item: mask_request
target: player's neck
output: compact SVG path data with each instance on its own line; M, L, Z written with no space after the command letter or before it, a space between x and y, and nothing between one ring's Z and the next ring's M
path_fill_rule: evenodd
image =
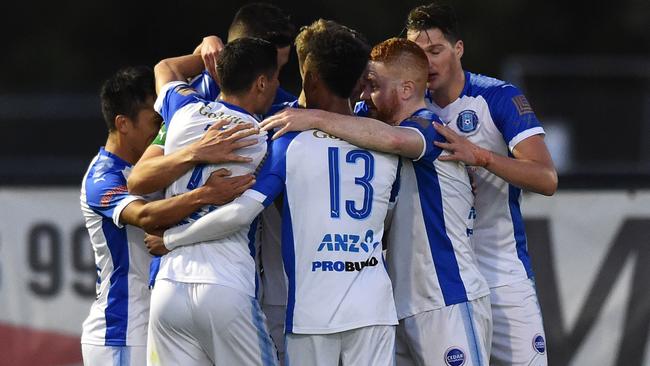
M105 145L104 150L108 152L133 165L139 160L140 156L132 149L128 145L125 140L115 133L110 133L107 140Z
M331 95L326 98L321 98L315 105L316 108L330 112L342 114L347 115L351 115L352 111L350 106L349 99L346 99Z
M232 95L227 95L222 92L219 99L224 102L231 104L243 109L250 114L254 114L256 109L256 105L252 98L247 95L240 96Z
M403 121L410 117L414 113L419 110L427 108L424 98L418 98L408 102L401 105L398 111L395 115L393 124L398 125Z
M443 108L450 104L459 98L465 84L465 74L461 67L459 71L454 74L449 84L445 87L434 90L431 90L431 96L434 103L441 108Z

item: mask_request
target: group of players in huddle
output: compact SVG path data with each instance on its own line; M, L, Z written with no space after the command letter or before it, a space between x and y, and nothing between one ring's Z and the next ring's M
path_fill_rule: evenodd
M97 297L83 326L82 352L85 365L474 365L547 365L546 344L520 210L521 189L552 196L557 187L557 176L543 138L544 132L525 96L512 84L462 70L463 45L451 7L434 3L417 7L408 14L404 38L391 38L371 48L362 33L322 18L297 32L284 12L271 4L249 4L240 9L232 22L225 46L217 36L205 37L193 54L161 60L153 69L130 66L107 80L101 90L102 111L109 130L108 140L91 163L81 186L81 205L95 253L98 273ZM278 75L295 41L303 90L298 98L279 87Z

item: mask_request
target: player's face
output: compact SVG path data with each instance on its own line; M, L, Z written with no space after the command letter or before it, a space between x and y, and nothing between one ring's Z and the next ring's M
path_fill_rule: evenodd
M395 124L399 122L395 120L396 115L399 109L399 101L397 93L397 85L398 81L391 78L390 71L383 63L370 61L367 70L367 76L360 99L364 100L368 107L368 112L369 116L390 124Z
M458 41L454 44L450 43L438 28L432 28L424 31L408 31L407 36L408 40L412 41L419 45L425 52L428 59L429 68L428 81L428 89L434 92L437 90L443 90L450 87L455 74L462 71L460 60L463 52L463 45L462 41Z
M155 138L160 128L162 122L162 118L153 108L154 99L149 97L149 99L144 107L140 109L135 119L131 122L130 137L130 144L133 151L140 157Z

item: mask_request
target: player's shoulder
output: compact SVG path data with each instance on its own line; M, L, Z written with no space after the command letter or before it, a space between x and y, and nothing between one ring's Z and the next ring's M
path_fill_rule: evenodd
M433 129L432 123L435 122L442 123L439 117L433 110L427 108L423 108L416 111L410 116L401 122L400 125L402 127L414 127L422 130Z
M505 81L496 78L470 72L466 72L466 85L464 93L465 94L473 97L482 96L489 99L504 97L510 97L521 94L520 90L514 85Z

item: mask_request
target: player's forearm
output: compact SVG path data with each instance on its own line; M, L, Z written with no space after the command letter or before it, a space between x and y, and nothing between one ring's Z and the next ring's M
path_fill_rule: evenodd
M241 196L229 204L223 206L207 214L191 224L176 227L166 230L163 238L165 247L171 250L176 247L189 245L202 242L222 239L247 227L263 209L263 205L256 201L246 196Z
M139 226L148 232L154 232L168 228L184 219L200 208L210 203L210 192L208 187L203 186L189 192L174 197L156 201L149 202L144 206L139 214Z
M354 145L367 149L391 153L413 159L419 157L423 149L421 137L412 131L406 129L396 128L385 123L371 118L348 116L340 114L321 111L315 111L316 125L318 129L347 141Z
M507 157L492 153L492 159L485 168L494 174L514 185L529 191L549 196L553 195L557 188L558 180L556 171L552 166L531 160L518 159Z
M129 192L139 195L148 194L164 189L194 166L196 163L192 148L190 147L185 148L168 155L162 155L162 149L158 147L150 147L150 149L160 149L160 154L157 156L147 156L143 156L134 167L127 181Z
M154 67L154 71L156 82L156 91L159 92L162 87L166 84L173 81L184 81L188 78L203 72L204 65L200 55L186 55L162 60Z

